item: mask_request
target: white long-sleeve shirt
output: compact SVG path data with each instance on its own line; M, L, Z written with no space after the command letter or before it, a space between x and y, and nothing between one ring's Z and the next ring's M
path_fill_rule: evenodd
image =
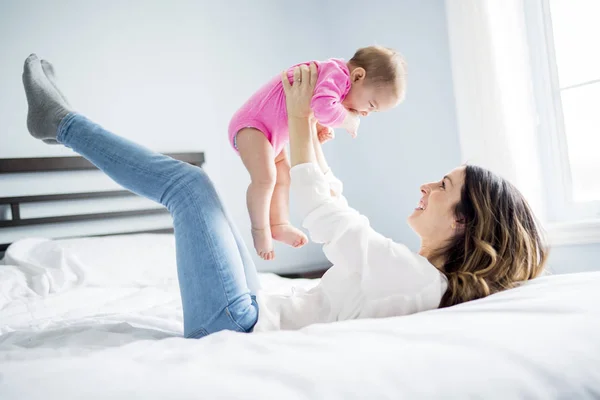
M342 187L341 182L331 175L325 176L316 164L306 163L291 168L291 195L303 218L303 227L307 229L312 240L324 244L323 249L326 256L333 265L323 276L319 284L311 290L294 290L288 295L277 295L259 291L257 298L259 309L259 319L253 331L284 330L295 330L311 324L362 318L379 318L405 315L437 308L447 288L447 281L443 274L423 257L411 251L403 244L395 243L372 229L367 218L348 206L346 199L341 195ZM331 196L330 189L337 193L336 197Z

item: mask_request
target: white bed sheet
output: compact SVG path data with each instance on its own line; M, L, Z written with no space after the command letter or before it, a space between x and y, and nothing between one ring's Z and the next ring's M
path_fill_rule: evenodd
M346 399L453 398L517 399L600 398L600 272L543 277L514 290L448 309L389 319L352 321L310 326L300 331L247 334L224 332L199 340L183 340L179 295L174 274L172 238L162 237L145 253L138 250L148 237L129 238L54 243L29 240L6 257L16 265L0 266L0 399L218 399ZM265 287L280 291L287 290L292 282L267 273L262 277ZM49 250L56 255L45 268L42 264ZM124 274L110 282L106 278L122 269ZM112 251L101 256L92 253L114 246ZM145 271L147 277L135 278L135 270ZM293 284L309 286L315 282L303 280ZM157 258L155 252L169 253ZM98 269L88 277L92 267Z

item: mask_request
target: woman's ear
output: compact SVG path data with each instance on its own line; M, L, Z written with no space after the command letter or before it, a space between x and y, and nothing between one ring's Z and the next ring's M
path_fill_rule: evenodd
M351 71L350 77L352 83L356 83L357 82L365 79L366 77L366 73L365 69L361 67L357 67Z

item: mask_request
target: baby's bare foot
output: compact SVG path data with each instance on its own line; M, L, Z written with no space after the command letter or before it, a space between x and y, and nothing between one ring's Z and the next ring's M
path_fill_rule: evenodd
M252 235L253 239L254 247L258 255L263 259L268 261L274 259L275 255L273 249L273 245L271 236L271 232L269 228L262 229L258 229L252 228Z
M288 223L284 223L286 224L272 225L271 228L272 238L278 241L282 242L291 246L297 248L301 247L306 244L308 240L306 236L303 232Z

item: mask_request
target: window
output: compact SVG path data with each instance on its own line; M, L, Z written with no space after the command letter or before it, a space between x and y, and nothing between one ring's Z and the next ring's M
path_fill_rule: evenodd
M600 54L598 41L600 37L600 0L539 0L525 3L526 18L532 56L532 67L540 121L540 137L548 213L553 221L591 220L600 218Z

